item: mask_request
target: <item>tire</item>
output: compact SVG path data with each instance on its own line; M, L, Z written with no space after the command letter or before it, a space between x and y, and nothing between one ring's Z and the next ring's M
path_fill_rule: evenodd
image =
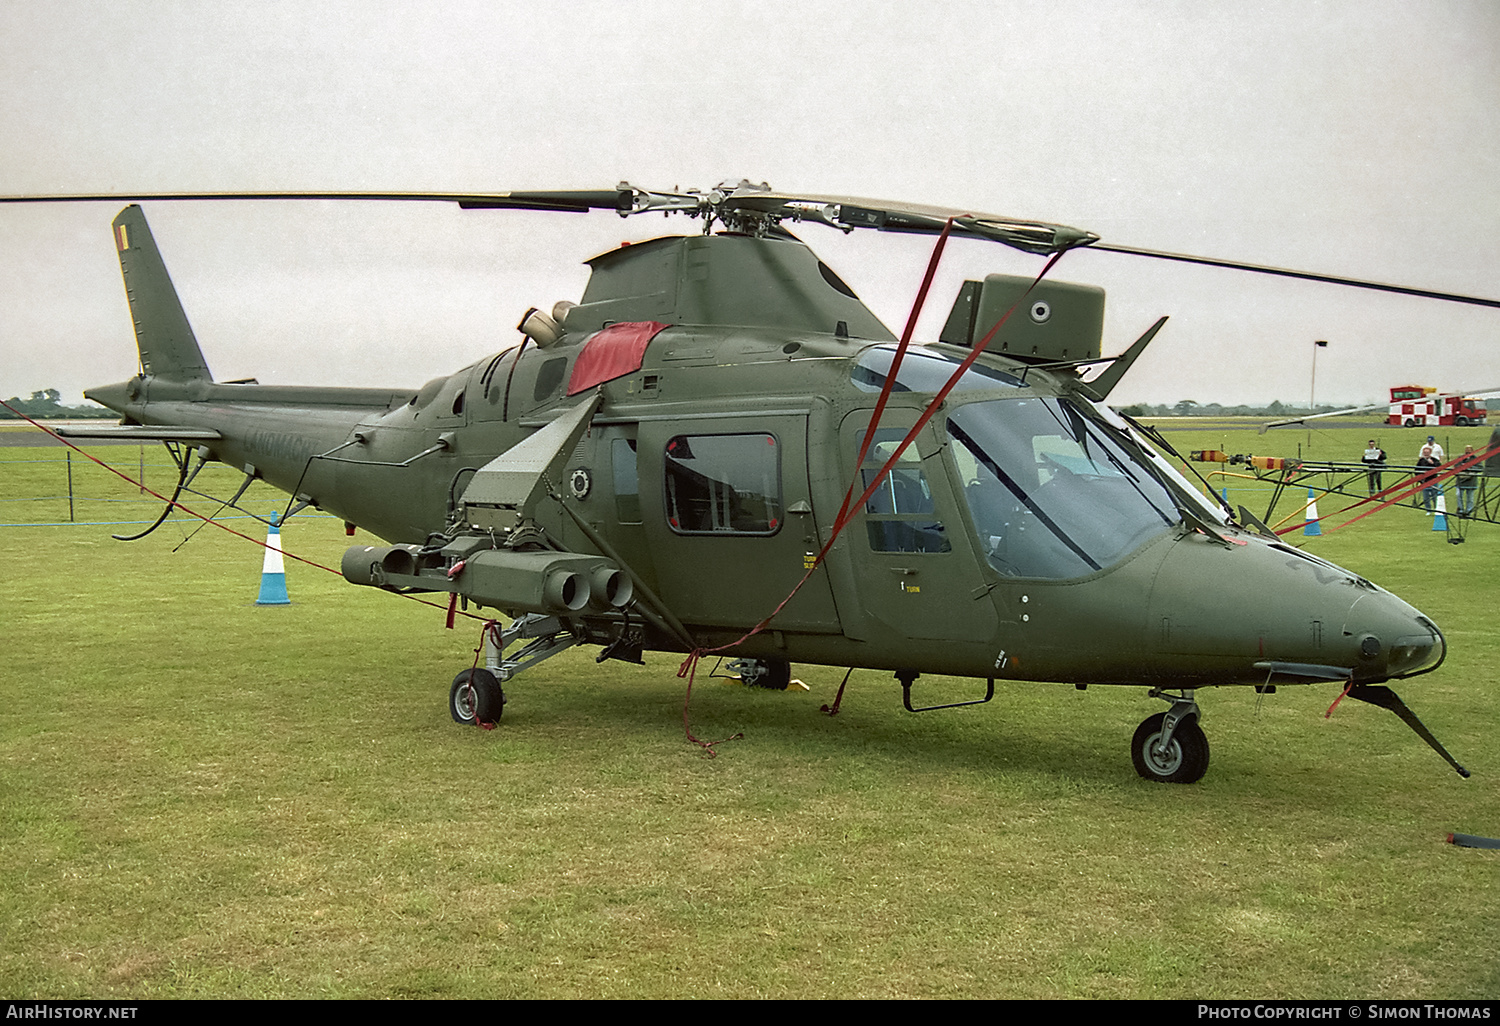
M1149 750L1162 732L1166 713L1159 713L1144 720L1137 729L1132 740L1132 760L1139 775L1148 780L1159 783L1192 783L1201 779L1207 770L1209 762L1209 747L1207 739L1194 716L1179 722L1173 734L1171 743L1165 757L1155 755Z
M454 721L464 725L495 724L500 720L505 700L501 686L493 674L487 668L464 669L456 676L450 689L450 713Z
M764 669L751 684L764 689L785 691L789 686L790 680L790 665L787 660L771 659L761 661Z
M1403 426L1409 428L1417 426L1415 420L1411 418L1407 418L1404 422Z

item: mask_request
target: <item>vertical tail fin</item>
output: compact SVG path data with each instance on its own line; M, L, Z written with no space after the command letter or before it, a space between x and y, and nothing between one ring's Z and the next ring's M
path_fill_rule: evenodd
M131 205L121 211L112 224L144 374L177 381L211 380L211 375L150 231L143 212L138 205Z

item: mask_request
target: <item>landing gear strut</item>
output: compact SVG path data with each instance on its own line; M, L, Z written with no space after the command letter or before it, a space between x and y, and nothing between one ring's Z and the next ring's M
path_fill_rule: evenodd
M587 641L587 635L574 632L558 618L539 614L525 614L503 628L492 622L484 631L484 659L482 665L461 671L455 678L450 689L450 715L460 724L492 726L499 722L505 701L502 685L524 669ZM507 659L505 649L518 639L531 641Z
M1131 748L1133 764L1139 775L1148 780L1161 783L1193 783L1202 778L1208 768L1210 752L1207 738L1198 723L1199 711L1190 689L1177 696L1170 696L1154 691L1152 695L1173 702L1169 712L1155 714L1142 722L1135 732Z

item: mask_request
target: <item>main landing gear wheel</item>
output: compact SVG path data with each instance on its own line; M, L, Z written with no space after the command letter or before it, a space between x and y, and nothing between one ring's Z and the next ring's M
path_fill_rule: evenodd
M450 689L450 712L454 721L467 725L498 723L501 717L505 700L501 686L493 673L482 667L462 670L455 678Z
M764 660L765 673L753 684L764 689L785 691L789 687L791 676L791 669L789 661L777 659Z
M1193 783L1202 778L1209 765L1209 745L1205 734L1199 726L1195 717L1185 718L1178 722L1169 742L1163 750L1159 743L1164 730L1165 713L1158 713L1146 719L1136 730L1132 742L1132 760L1139 775L1148 780L1161 783Z
M732 660L728 668L730 673L737 674L742 682L747 686L773 690L786 690L789 686L791 678L791 669L789 661L780 659L747 659Z

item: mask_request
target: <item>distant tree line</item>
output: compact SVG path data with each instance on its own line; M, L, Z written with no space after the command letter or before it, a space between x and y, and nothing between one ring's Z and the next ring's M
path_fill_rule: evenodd
M28 399L13 397L6 400L7 405L22 414L39 419L110 418L118 416L115 412L96 405L76 407L64 406L60 404L61 392L50 388L32 392ZM18 418L17 413L0 406L0 419L13 420Z
M1182 417L1200 416L1204 417L1249 416L1281 417L1333 412L1346 407L1331 405L1320 405L1311 410L1305 406L1283 403L1278 400L1264 406L1235 405L1227 406L1217 403L1202 404L1190 399L1185 399L1171 405L1135 404L1121 408L1119 412L1133 417L1175 416Z
M1136 404L1119 408L1119 412L1131 417L1202 416L1208 417L1261 416L1275 418L1307 415L1311 413L1328 413L1347 408L1352 404L1332 405L1320 405L1313 409L1297 404L1284 404L1278 400L1261 407L1244 405L1228 406L1216 403L1201 404L1194 400L1184 399L1170 405ZM1500 410L1500 397L1485 400L1486 409ZM1370 416L1383 419L1384 415L1378 407L1368 412ZM1356 405L1378 405L1380 399Z

